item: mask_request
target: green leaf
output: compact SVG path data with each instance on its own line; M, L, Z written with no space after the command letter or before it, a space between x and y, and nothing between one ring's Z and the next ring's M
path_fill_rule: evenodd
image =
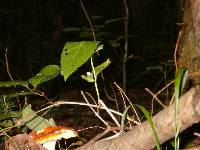
M110 59L107 59L105 62L98 66L94 68L96 77L97 77L98 74L103 70L111 63ZM94 73L93 72L93 74L94 74Z
M0 126L5 127L9 127L14 125L14 122L15 118L20 118L21 116L21 112L17 111L10 111L6 113L4 112L0 113Z
M2 127L6 127L4 128L10 127L14 125L14 121L11 119L6 120L0 121L0 126Z
M121 120L121 124L122 130L124 129L125 121L128 110L130 107L129 105L128 108L127 106L123 113Z
M144 107L140 105L135 104L144 114L147 119L148 122L152 130L153 134L153 139L157 147L157 150L160 150L160 148L161 150L159 141L156 131L156 129L155 129L153 121L149 113L145 108L146 107Z
M176 75L175 82L175 101L179 101L178 100L180 96L180 92L181 93L184 87L188 73L187 69L183 67L181 67L178 71Z
M86 75L81 75L82 78L88 82L94 82L95 81L93 73L89 72L87 72Z
M28 82L34 86L35 89L39 84L40 84L52 79L56 77L60 72L60 67L56 65L51 65L44 67L39 73L28 80Z
M90 58L94 52L100 42L90 41L83 41L81 42L67 42L64 47L61 56L61 62L60 60L61 66L61 73L64 77L65 82L69 76L74 72Z
M8 111L12 111L16 106L16 104L12 97L6 96L0 96L0 113L5 113L5 109Z
M176 75L175 82L175 127L176 129L174 145L174 146L176 150L178 146L179 148L179 134L180 128L178 122L178 118L179 104L178 106L179 102L179 98L186 82L186 80L188 72L186 68L182 67L180 68L179 69Z
M21 112L15 111L11 111L7 113L0 113L0 120L3 120L11 118L19 118L21 116Z
M0 82L0 87L6 87L19 86L17 85L21 86L28 87L28 82L26 81L8 81L4 82Z
M20 96L33 95L39 95L35 92L31 92L22 91L18 92L15 92L2 94L1 93L0 98L7 97L13 97L11 98Z
M175 141L172 141L170 142L173 148L175 148Z
M107 67L111 62L108 58L105 62L98 66L94 68L95 73L96 77L97 77L99 73ZM87 72L86 75L81 75L82 78L88 82L94 82L95 81L94 77L94 73L93 70L91 74L91 72Z
M31 109L31 105L29 105L23 110L22 111L22 116L21 118L25 123L29 129L37 131L47 127L50 126L54 126L55 124L53 120L53 119L48 120L36 114L36 112Z

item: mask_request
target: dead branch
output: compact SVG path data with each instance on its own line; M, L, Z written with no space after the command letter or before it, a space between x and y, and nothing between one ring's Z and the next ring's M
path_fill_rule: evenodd
M152 130L147 121L146 121L139 125L135 126L132 130L123 135L122 135L117 138L109 140L101 140L83 149L86 150L111 150L115 149L120 150L144 150L153 149L155 146L152 135ZM181 132L191 126L192 124L200 122L200 87L196 86L183 95L180 99L179 104L179 111L178 115L180 128L181 128ZM153 117L154 124L156 129L159 140L161 144L170 139L174 137L175 133L175 116L174 118L175 110L175 106L176 105L172 104L171 105L167 107ZM83 150L81 147L79 149Z
M31 138L26 134L19 134L15 136L10 139L9 139L4 143L0 145L0 149L3 150L46 150L43 146L37 143Z

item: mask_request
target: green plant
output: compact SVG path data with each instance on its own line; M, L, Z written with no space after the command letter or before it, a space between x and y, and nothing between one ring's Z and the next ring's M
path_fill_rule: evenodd
M148 122L152 130L154 143L156 144L157 150L161 150L160 144L159 141L155 127L152 119L149 113L146 109L146 108L140 105L136 105L143 113L147 119Z
M35 95L44 96L43 93L38 90L40 85L56 77L60 74L63 76L65 81L67 80L70 75L74 72L82 65L92 56L96 49L102 49L103 45L99 42L87 41L80 42L67 42L64 47L61 56L60 65L49 65L45 67L37 74L26 81L12 81L0 82L0 88L11 88L11 87L19 91L6 94L4 92L1 96L1 99L5 101L5 106L0 106L3 107L8 106L7 103L10 102L11 104L9 105L10 107L12 103L14 97L26 96L31 94ZM28 105L21 111L13 111L11 107L11 109L6 109L6 111L2 111L0 117L0 124L4 122L5 126L2 129L7 127L24 125L33 130L38 130L55 124L53 119L48 120L43 118L43 117L36 114L38 113L32 110L30 105ZM111 63L108 59L105 63L103 63L95 68L96 76ZM11 117L12 121L12 124L9 123L5 124L5 121L9 121ZM13 118L17 118L18 120L14 120ZM89 77L85 77L86 80ZM93 75L95 74L93 71Z
M187 69L185 68L180 68L177 73L176 75L175 82L175 137L174 146L175 150L178 150L179 148L179 138L178 136L180 131L179 122L178 114L179 112L179 98L181 94L183 89L186 82L187 74Z

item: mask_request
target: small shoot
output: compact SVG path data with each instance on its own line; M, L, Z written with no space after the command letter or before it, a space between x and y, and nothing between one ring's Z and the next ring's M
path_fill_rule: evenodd
M122 133L123 131L124 130L126 117L128 110L131 106L130 106L126 107L126 108L123 113L121 120L121 128L122 128L120 132Z
M98 66L93 69L95 70L91 72L87 72L86 75L82 75L81 77L88 82L95 82L94 74L95 75L97 79L98 74L106 68L108 67L111 62L108 58L107 60Z
M153 138L155 145L156 143L157 150L161 150L160 144L157 134L153 121L149 113L146 108L140 105L135 104L144 114L147 119L148 122L152 130L153 134Z
M188 73L187 69L182 67L182 68L179 69L176 75L175 82L175 139L174 146L175 150L178 150L179 148L179 137L178 137L180 130L178 119L179 107L179 98L185 85Z

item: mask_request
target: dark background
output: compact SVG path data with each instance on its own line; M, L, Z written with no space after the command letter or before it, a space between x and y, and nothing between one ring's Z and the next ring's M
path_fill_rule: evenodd
M45 0L42 1L38 0L0 0L0 46L1 54L0 81L10 80L6 70L4 54L7 47L8 49L8 59L11 72L15 80L26 80L34 75L45 66L49 64L59 64L61 51L66 42L71 41L93 40L89 24L82 9L78 0L55 0L57 1ZM146 87L154 89L158 89L168 80L174 77L173 55L178 29L177 22L179 22L181 17L181 5L178 1L170 0L128 0L129 14L129 51L127 65L127 85L128 89L135 88L142 88ZM112 64L105 71L105 77L108 82L116 81L120 84L122 81L122 62L124 38L124 20L112 21L110 19L124 18L124 6L122 0L84 0L83 2L86 9L96 31L97 40L103 41L105 46L99 57L95 57L96 65L110 57ZM72 75L67 83L61 83L68 86L78 87L86 83L81 80L80 75L89 70L87 63L80 70ZM66 30L72 27L77 30L67 31ZM61 78L59 81L64 82Z
M93 40L91 29L79 1L80 0L0 0L0 81L6 81L10 80L6 69L5 56L5 48L9 50L7 56L10 70L14 80L26 80L38 73L45 66L51 64L60 64L60 56L65 43L69 41L74 41ZM154 92L159 90L168 82L174 78L175 67L174 66L173 57L177 36L180 28L176 23L181 23L183 13L181 0L128 0L129 14L129 39L127 69L127 86L128 96L134 97L134 103L139 103L150 109L152 96L144 92L144 88L149 88ZM99 56L94 55L95 66L110 58L112 63L104 72L105 82L98 82L100 92L103 92L103 86L109 87L115 81L122 86L122 63L124 51L124 20L119 18L124 18L124 7L123 0L83 0L83 3L95 29L97 40L102 41L104 45L104 50L99 51ZM64 83L62 75L42 86L43 90L48 92L47 96L55 98L60 97L60 93L65 92L65 96L74 100L80 99L80 90L89 90L95 93L94 86L83 80L80 76L86 72L91 70L90 62L87 62ZM162 95L164 100L168 98L166 93ZM78 109L77 113L86 112L85 107L83 111ZM56 113L62 112L60 108ZM108 92L112 91L107 87ZM110 105L115 105L109 101ZM88 124L88 118L86 120Z

